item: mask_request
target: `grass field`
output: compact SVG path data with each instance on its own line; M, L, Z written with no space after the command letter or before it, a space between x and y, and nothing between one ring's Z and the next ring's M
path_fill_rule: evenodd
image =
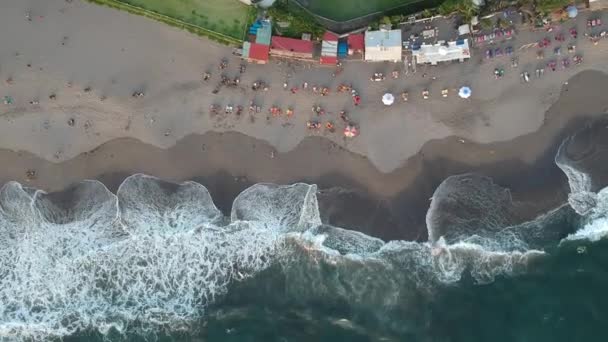
M412 3L418 2L421 0L297 0L302 4L310 11L318 15L337 21L344 21L362 16L380 11L386 11L401 5L405 5Z
M120 1L168 16L174 18L239 39L243 39L250 11L248 7L237 0L120 0Z

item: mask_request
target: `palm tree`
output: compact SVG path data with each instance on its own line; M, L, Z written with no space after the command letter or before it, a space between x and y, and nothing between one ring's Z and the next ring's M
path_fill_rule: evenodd
M477 6L473 4L472 0L460 0L457 5L456 8L457 12L462 16L465 22L470 22L471 19L477 14L478 10Z
M530 22L534 23L536 16L537 18L537 14L535 10L535 0L518 0L517 5L520 11L524 13L530 20Z
M446 16L455 12L461 15L466 22L470 21L478 12L478 8L473 4L472 0L448 0L441 4L438 11L442 14Z

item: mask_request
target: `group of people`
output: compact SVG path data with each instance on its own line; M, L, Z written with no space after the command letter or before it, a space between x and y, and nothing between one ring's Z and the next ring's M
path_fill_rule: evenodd
M332 119L327 117L329 113L319 105L312 106L312 113L314 117L305 122L307 129L311 131L322 131L330 133L335 133L337 129L336 125ZM320 86L306 82L291 86L291 88L288 80L283 83L283 90L292 92L290 94L299 94L301 89L308 94L324 96L328 96L332 93L328 86ZM234 114L238 117L243 113L243 106L230 104L226 105L213 104L209 108L209 114L215 116L224 117L218 114L223 114L227 115ZM339 111L339 119L344 125L344 136L350 138L357 136L359 131L357 125L351 121L345 110ZM295 115L295 111L293 107L282 108L276 105L273 105L268 108L268 113L265 120L269 121L272 118L283 117L289 119ZM227 76L223 73L220 77L220 81L213 91L214 95L218 93L221 87L233 88L241 84L239 77L232 79ZM360 105L361 98L357 91L353 89L351 85L343 83L337 87L337 93L346 93L352 96L354 105ZM270 89L270 85L264 81L258 79L251 84L251 90L254 92L266 92ZM255 114L262 113L262 108L254 100L250 100L249 105L249 114L251 122L255 122ZM219 64L218 70L226 70L228 67L228 59L222 59ZM210 81L212 77L211 72L209 71L203 73L202 81L206 82ZM245 72L245 65L241 64L239 70L241 74ZM289 80L290 75L287 75Z
M311 130L320 130L324 128L327 132L333 133L337 130L332 120L325 120L322 122L316 118L326 116L326 112L319 104L312 107L312 114L317 117L306 122L307 128ZM283 89L288 90L293 94L297 94L300 90L304 90L313 95L328 96L331 92L328 86L311 85L307 82L289 87L289 81L283 82ZM209 106L209 113L214 116L220 114L236 114L238 117L243 111L243 106L230 104L223 106L216 104ZM273 117L281 117L290 118L295 115L294 107L280 108L277 104L268 108L268 113L267 120ZM220 81L212 93L217 94L221 87L235 87L241 84L239 76L233 79L222 73L220 77ZM339 84L337 93L347 93L353 97L353 101L355 105L359 105L361 100L360 95L348 84ZM261 91L265 92L270 89L270 85L261 80L256 80L251 85L251 90L255 92ZM252 99L249 104L249 113L252 118L263 110ZM340 118L347 126L353 128L356 126L346 114L346 111L340 111ZM224 58L220 62L218 66L219 71L228 69L228 60ZM204 82L208 82L212 78L211 71L204 72L202 78ZM246 68L244 64L241 64L239 70L241 74L245 72Z

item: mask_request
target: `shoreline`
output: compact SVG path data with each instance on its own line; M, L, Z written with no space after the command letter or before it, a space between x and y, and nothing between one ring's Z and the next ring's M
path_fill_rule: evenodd
M114 192L123 179L135 173L143 173L171 181L195 180L208 188L216 204L224 213L228 213L233 199L243 190L253 184L263 182L286 184L297 182L315 183L319 185L319 201L324 222L356 230L387 240L401 239L414 240L426 240L425 215L433 192L442 181L451 175L473 172L491 177L498 185L510 189L522 220L529 220L564 203L569 190L566 177L554 163L555 154L562 140L586 125L592 118L592 114L608 107L608 101L597 101L585 107L585 113L574 114L584 96L597 97L601 92L600 88L588 89L584 84L608 81L608 75L586 72L570 80L559 99L546 114L547 120L539 131L505 142L489 144L460 143L458 138L452 137L428 142L417 155L407 160L403 166L390 173L382 173L368 160L321 137L307 138L291 151L280 154L269 144L236 132L224 133L213 132L188 136L169 149L162 149L131 139L119 139L111 141L65 162L51 163L29 153L0 150L0 163L7 166L0 174L0 184L15 180L25 185L49 191L59 191L82 179L98 179ZM36 179L28 182L24 170L36 170Z
M531 219L564 203L569 192L566 178L552 161L563 138L584 126L589 120L582 119L570 123L550 144L539 160L531 164L516 160L506 160L496 163L486 163L477 167L443 158L416 157L403 167L389 174L382 174L363 158L348 151L339 150L315 160L315 151L326 151L332 147L326 141L309 139L293 151L270 158L267 152L273 150L271 146L237 133L220 134L216 133L188 137L169 150L159 149L131 139L121 139L107 143L94 150L63 163L50 163L28 153L0 150L0 163L8 166L0 174L0 184L17 181L26 186L52 192L59 192L82 180L93 179L100 181L114 193L125 178L136 173L143 173L173 182L192 180L200 183L209 190L216 206L228 216L233 200L241 192L253 184L266 182L285 184L300 182L313 183L319 186L318 196L321 215L324 222L365 233L386 240L426 240L426 228L425 217L434 191L441 182L452 175L472 172L490 177L498 184L511 190L514 201L520 204L522 221ZM235 146L256 146L257 153L247 148L237 158L240 162L226 168L222 150L209 151L213 156L207 160L187 161L188 157L194 146L206 145L210 140ZM333 157L335 162L322 170L317 169L310 172L289 172L298 167L297 159L322 163ZM244 158L266 158L264 162L275 164L263 171L258 168L253 173ZM436 142L422 150L439 150L456 143L454 138ZM343 161L358 171L349 173L337 165ZM28 181L23 170L36 170L36 179ZM531 184L522 179L541 180ZM382 180L374 181L374 177L382 177Z
M347 63L339 77L330 77L328 69L298 62L273 61L267 65L249 65L242 76L238 70L240 60L230 55L230 49L142 17L83 2L49 1L31 4L32 22L22 18L29 5L10 0L0 4L0 32L16 32L0 36L0 77L14 81L0 84L0 95L14 97L14 104L2 108L0 120L0 165L0 185L12 180L48 191L57 191L83 179L99 179L113 191L129 174L144 173L171 181L196 180L208 188L219 208L226 212L238 193L253 183L266 182L286 184L302 181L319 184L324 221L386 239L426 239L425 217L431 195L444 179L455 174L474 172L491 177L499 185L510 189L523 221L565 202L568 191L566 178L552 160L562 139L584 125L588 118L608 113L608 100L603 91L608 83L605 45L595 48L581 39L578 49L585 52L585 63L522 84L518 70L509 70L501 80L494 80L492 70L505 60L484 61L481 50L468 63L425 67L403 78L371 83L368 78L374 71L388 74L399 64ZM280 87L287 77L291 84L308 83L327 86L334 90L342 81L353 85L363 97L362 106L355 107L348 95L315 96L310 92L291 94ZM209 105L246 105L251 99L265 108L259 116L209 115ZM220 77L217 62L228 55L227 77L241 76L241 86L211 94ZM409 102L386 107L379 100L385 92L417 94L428 87L432 94L430 101L412 95ZM344 140L337 112L343 109L361 127L361 134L353 140ZM457 89L461 84L469 84L475 93L470 100L462 100L453 93L445 100L439 96L441 88ZM338 132L312 132L306 129L307 120L336 121ZM533 71L538 62L533 51L518 52L520 68ZM297 110L293 118L266 116L266 109L274 105ZM256 94L249 87L256 79L271 83L270 91ZM536 39L535 32L521 32L509 44L520 44ZM311 113L309 109L316 103L329 111L322 118ZM213 70L212 81L205 83L200 79L204 70ZM35 180L26 182L27 170L35 170ZM145 98L132 98L133 91L145 91Z

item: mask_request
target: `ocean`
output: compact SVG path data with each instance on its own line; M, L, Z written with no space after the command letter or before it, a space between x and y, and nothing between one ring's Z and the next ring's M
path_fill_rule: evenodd
M487 177L474 174L449 176L435 191L426 216L428 241L384 241L347 228L322 223L315 185L299 183L290 185L256 184L237 195L229 215L223 215L204 186L193 181L176 184L141 174L129 176L113 194L99 181L83 181L62 192L49 194L11 181L0 189L0 341L490 341L605 341L607 337L608 305L604 290L608 284L608 192L603 180L602 157L607 150L600 139L580 138L599 133L597 127L564 140L554 160L567 177L570 187L569 202L528 222L518 223L510 192Z

